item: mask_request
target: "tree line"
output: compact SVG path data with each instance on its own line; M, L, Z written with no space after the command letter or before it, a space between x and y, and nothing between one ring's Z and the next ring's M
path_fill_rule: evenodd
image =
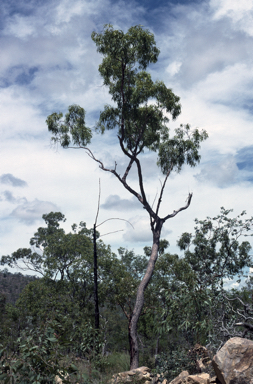
M97 231L98 296L100 325L98 330L95 323L93 228L88 230L84 222L72 225L72 231L67 234L60 224L65 221L65 216L57 211L42 215L46 225L39 228L31 239L29 248L19 249L8 256L2 256L1 264L9 267L18 266L38 273L42 276L31 281L25 286L15 304L3 302L1 313L1 333L2 355L15 361L23 354L21 344L26 340L31 340L25 351L30 356L32 349L34 356L31 362L26 356L23 368L32 372L31 365L37 375L43 368L48 375L56 374L64 356L70 356L100 363L109 353L129 351L129 331L136 298L136 292L145 273L152 248L146 245L142 255L136 255L133 250L119 248L117 256L100 238ZM169 253L169 244L167 240L161 240L159 244L159 256L150 282L145 291L145 299L138 323L137 334L140 350L141 363L155 367L155 361L161 365L161 356L174 352L174 357L181 353L185 355L195 344L208 345L210 350L216 351L228 338L235 335L252 338L252 279L248 278L243 288L239 290L225 288L227 281L236 278L240 280L245 272L245 268L252 268L253 265L249 241L243 241L242 237L250 234L252 219L244 219L245 212L235 218L231 218L231 211L222 208L220 214L213 218L196 220L195 233L183 233L178 241L178 248L184 252L181 256ZM44 355L40 359L35 347L44 342ZM72 374L76 373L77 368L71 364L65 369ZM164 357L163 363L169 359Z

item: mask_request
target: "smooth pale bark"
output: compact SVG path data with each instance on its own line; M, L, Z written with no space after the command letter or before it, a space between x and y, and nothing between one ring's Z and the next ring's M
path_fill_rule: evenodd
M139 286L137 291L136 300L134 308L129 325L129 332L130 354L130 370L138 368L139 364L139 353L137 335L137 326L138 322L144 303L144 292L152 276L156 262L158 257L159 243L163 222L159 220L159 222L156 227L157 227L153 232L153 244L151 254L146 272Z

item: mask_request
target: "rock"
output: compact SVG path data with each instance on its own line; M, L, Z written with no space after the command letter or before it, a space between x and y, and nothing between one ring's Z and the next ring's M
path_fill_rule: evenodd
M170 384L210 384L210 375L206 373L201 373L193 375L188 375L190 374L186 371L183 371L183 372L169 383Z
M218 352L214 357L212 363L216 374L221 383L222 384L253 384L253 341L246 339L235 337L228 340L222 348Z
M215 376L215 372L212 364L212 360L208 357L204 358L202 358L196 361L197 367L198 370L202 373L208 373L210 376L211 377Z
M196 354L200 357L203 358L207 358L209 357L209 353L206 347L203 346L199 344L195 344L195 346L188 352L191 354Z
M62 384L63 382L61 378L59 377L61 376L56 375L55 378L55 383L58 384ZM65 378L66 380L69 376L67 373L65 376Z
M187 378L189 375L188 371L182 371L179 376L178 376L169 383L170 384L183 384L183 380Z
M183 382L182 384L210 384L210 375L206 373L202 373L194 375L189 375Z
M151 371L148 367L142 367L129 371L123 372L113 375L111 380L110 383L113 384L129 383L144 384L154 384L159 380L152 376Z
M209 373L209 370L212 370L212 362L210 358L208 357L206 358L202 358L196 361L197 367L198 370L202 373Z
M199 373L207 373L211 376L214 376L215 374L212 366L212 362L207 348L199 344L195 344L195 345L190 351L189 349L188 355L193 357L196 361L196 368Z

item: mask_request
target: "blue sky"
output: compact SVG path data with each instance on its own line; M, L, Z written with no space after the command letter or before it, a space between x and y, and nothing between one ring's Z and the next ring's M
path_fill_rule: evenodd
M176 241L182 232L192 231L195 217L200 219L218 214L221 206L234 209L235 216L245 209L252 216L253 165L253 0L166 1L70 0L40 1L14 1L2 1L0 37L1 51L0 84L1 135L0 190L0 254L9 254L20 247L26 247L37 227L43 224L41 214L58 209L67 216L66 229L70 230L71 223L85 221L90 228L93 224L96 212L99 177L102 188L100 218L101 222L110 217L120 217L130 221L134 225L135 231L127 223L110 221L104 228L105 233L119 228L125 231L103 238L116 250L120 245L141 252L143 245L150 245L151 235L148 219L142 209L113 177L100 171L95 163L82 152L52 148L45 121L49 114L56 111L66 112L68 105L76 103L85 108L88 125L93 127L105 103L110 103L108 92L103 86L97 69L101 59L90 37L93 30L101 32L104 24L109 23L125 31L132 25L140 24L154 33L157 44L161 51L158 62L149 69L153 78L162 80L181 98L182 112L178 119L170 125L171 131L182 123L207 130L210 138L202 145L202 162L194 169L184 168L181 174L172 176L168 183L163 202L163 213L167 214L183 205L189 192L193 192L193 199L190 207L165 225L163 234L170 242L172 252L177 251ZM95 136L90 148L110 165L116 160L121 168L125 163L111 131L103 137ZM143 164L147 194L152 202L159 188L161 175L156 166L156 157L152 154L144 154ZM133 173L130 180L136 186L136 178Z

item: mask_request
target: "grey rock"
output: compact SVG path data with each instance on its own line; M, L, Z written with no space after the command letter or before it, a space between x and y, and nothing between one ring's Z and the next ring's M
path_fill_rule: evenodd
M253 384L253 341L243 338L235 337L228 340L222 348L218 352L214 357L212 363L216 374L218 379L220 380L221 384Z

